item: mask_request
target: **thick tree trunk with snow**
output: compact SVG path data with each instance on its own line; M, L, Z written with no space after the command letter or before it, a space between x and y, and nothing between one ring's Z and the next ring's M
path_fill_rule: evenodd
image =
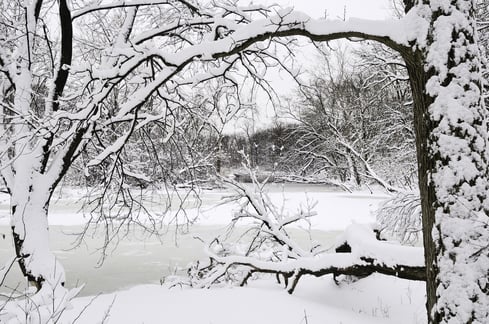
M51 290L64 286L64 270L50 250L49 245L48 222L47 216L49 203L52 192L51 188L46 187L46 181L42 181L41 175L37 175L28 168L23 170L19 170L18 173L25 173L22 177L19 175L17 180L19 181L12 192L11 221L11 225L15 249L16 254L20 268L23 274L28 280L30 284L40 290L46 282Z
M413 90L419 173L419 184L422 203L424 241L427 276L427 309L430 323L486 323L489 317L489 289L488 278L489 260L487 243L489 239L487 189L487 113L481 102L481 91L480 58L475 39L475 27L471 1L450 2L439 8L434 5L425 49L405 57Z

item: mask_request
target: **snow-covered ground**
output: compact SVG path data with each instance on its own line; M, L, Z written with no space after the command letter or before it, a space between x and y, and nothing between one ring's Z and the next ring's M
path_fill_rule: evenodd
M217 190L204 191L200 214L191 202L187 206L187 212L198 219L197 224L189 234L178 236L178 246L174 245L175 237L171 234L161 240L150 238L140 241L133 238L122 242L100 268L96 267L100 256L95 249L103 243L99 237L87 238L82 246L69 250L73 237L65 234L78 231L86 220L79 211L81 193L77 190L65 190L52 206L50 217L52 247L65 267L69 285L85 282L86 286L81 295L73 301L73 308L64 314L63 320L71 324L76 317L75 323L99 323L105 318L105 323L288 323L425 323L424 306L424 284L380 275L373 275L353 283L343 283L338 287L329 276L318 278L307 277L302 279L293 295L289 294L271 278L266 277L253 281L246 287L216 287L206 290L161 286L158 281L178 266L184 267L193 260L204 257L201 243L193 237L209 238L225 226L231 220L233 207L228 205L214 206L226 192ZM385 194L365 192L348 193L331 191L320 186L272 185L269 190L272 201L277 204L284 204L284 212L290 212L313 205L317 215L312 218L310 224L314 238L331 247L337 234L353 222L360 223L372 223L375 219L371 213L384 198ZM8 234L8 200L3 196L0 207L0 233ZM6 238L0 245L0 262L5 263L14 251ZM299 241L305 239L306 233L297 227L293 234ZM8 282L11 286L21 276L9 273Z
M327 323L360 324L393 323L391 324L425 323L423 292L423 284L377 275L373 275L354 283L336 286L330 277L305 279L293 295L289 295L279 286L269 280L254 281L249 287L226 287L206 289L186 289L176 288L170 289L157 285L142 285L121 292L93 297L77 298L74 303L74 309L65 314L67 319L76 317L85 306L92 303L79 318L78 323L100 323L109 309L108 323L165 323L262 324L322 324Z

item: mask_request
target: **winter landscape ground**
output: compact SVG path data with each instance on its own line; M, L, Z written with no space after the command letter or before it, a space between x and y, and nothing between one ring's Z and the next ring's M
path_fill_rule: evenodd
M62 193L57 195L50 219L52 248L65 267L67 282L72 286L76 283L85 285L78 296L71 301L72 308L65 312L59 323L282 323L286 324L317 323L426 323L424 283L375 274L354 282L342 282L337 286L330 275L319 278L307 277L302 280L293 294L289 295L273 276L263 275L243 287L222 285L206 289L200 289L160 284L161 280L179 268L183 269L193 260L206 258L202 243L193 237L208 239L230 223L236 205L214 206L227 192L223 190L207 190L203 192L199 212L194 208L188 208L188 212L197 216L196 224L189 228L189 233L176 236L172 230L160 240L153 237L145 237L140 233L120 242L119 246L110 254L102 265L98 266L100 254L97 250L103 243L100 236L87 236L81 246L72 248L74 237L69 234L79 231L86 220L80 208L80 196L83 191L64 187ZM295 211L301 205L317 203L315 207L319 214L311 218L312 237L328 248L334 246L336 237L351 223L375 223L375 217L372 213L387 196L380 191L373 193L366 191L349 193L318 185L272 184L268 189L272 201L277 204L283 204L285 213ZM0 258L4 265L13 255L13 249L7 236L0 246ZM8 199L5 195L2 200L2 224L0 232L8 235ZM15 266L7 277L7 287L16 287L18 281L23 282L20 272ZM293 229L292 236L300 242L306 242L309 238L306 230L308 225ZM197 202L189 202L189 207Z

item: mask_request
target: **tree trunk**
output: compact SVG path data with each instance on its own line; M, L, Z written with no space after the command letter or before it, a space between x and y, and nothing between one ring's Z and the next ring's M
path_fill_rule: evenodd
M350 151L347 151L345 154L347 162L349 174L348 181L353 188L359 187L361 185L361 181L357 166L355 160L354 156L353 158Z
M412 54L403 56L406 61L413 93L414 111L419 180L423 219L423 230L427 279L427 306L429 323L487 323L489 316L489 256L487 243L489 239L488 214L487 112L481 102L481 79L479 54L475 37L475 23L473 19L473 3L469 1L460 1L433 8L426 45Z
M432 99L426 95L425 89L427 78L424 68L424 62L422 54L418 51L411 55L405 55L405 60L409 76L410 84L412 89L413 99L414 126L416 138L416 144L418 171L418 178L422 212L423 241L426 269L427 309L431 310L436 302L436 295L435 272L433 268L435 257L435 247L432 236L432 230L434 222L434 210L433 205L435 201L435 193L434 188L430 183L428 177L429 171L434 169L434 161L429 158L429 152L427 139L433 128L428 113L428 108L432 102Z
M29 185L21 184L12 189L11 225L15 249L16 254L20 268L23 274L28 280L30 284L36 287L39 292L46 284L51 289L57 289L64 286L65 278L63 268L51 251L49 245L48 221L47 217L51 191L40 181L32 181Z

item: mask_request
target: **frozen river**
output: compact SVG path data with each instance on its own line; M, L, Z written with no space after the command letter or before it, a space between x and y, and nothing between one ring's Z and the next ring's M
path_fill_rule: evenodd
M223 229L232 217L232 206L223 206L212 208L227 191L205 191L202 197L203 214L197 225L192 226L189 233L176 235L171 226L166 235L159 237L148 237L137 231L119 243L116 249L110 251L102 264L99 248L103 245L103 237L99 235L87 235L80 245L74 246L76 235L82 228L83 218L76 212L80 209L78 191L69 193L56 200L51 208L50 233L51 247L65 268L68 286L75 286L86 283L81 295L93 295L103 292L110 292L130 287L138 284L157 283L167 275L172 273L177 269L183 269L191 262L200 258L205 258L202 242L194 237L209 239L217 232ZM327 187L312 185L271 185L270 196L274 203L283 204L285 212L292 212L306 203L310 205L316 204L314 210L319 214L311 220L312 237L327 247L332 246L338 233L352 222L371 222L375 220L371 213L385 196L381 194L373 194L365 192L354 193L336 192ZM3 225L0 225L0 264L6 264L13 255L13 248L9 228L5 217L8 213L8 202L4 199L0 207L0 211L4 217ZM24 280L15 264L7 277L2 288L4 292L23 285ZM300 242L305 242L309 236L303 229L292 229L291 234ZM190 201L189 209L194 210Z

